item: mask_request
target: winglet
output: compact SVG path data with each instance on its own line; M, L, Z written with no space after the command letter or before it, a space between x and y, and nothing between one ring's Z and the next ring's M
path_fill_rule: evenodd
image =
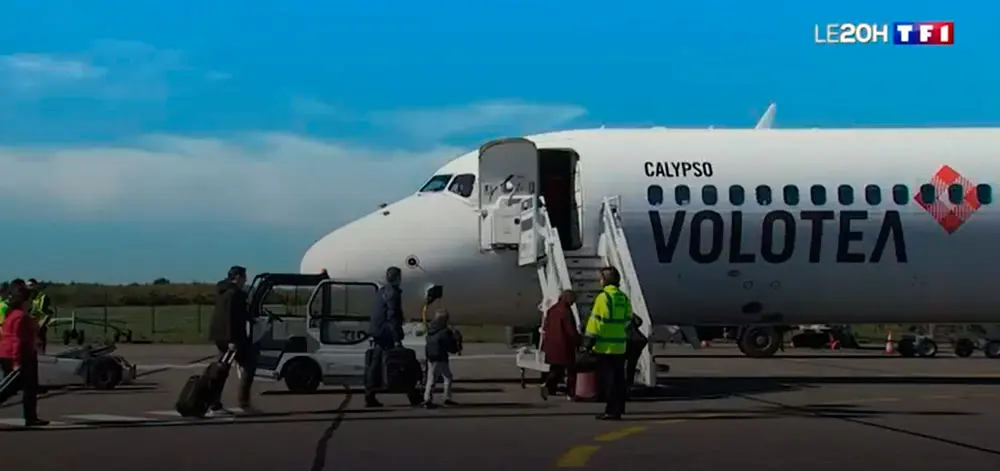
M772 127L776 112L776 103L771 103L757 123L754 129L771 129Z

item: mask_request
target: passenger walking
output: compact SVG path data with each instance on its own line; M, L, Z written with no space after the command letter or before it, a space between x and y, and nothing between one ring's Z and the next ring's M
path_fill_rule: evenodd
M626 328L630 320L632 312L630 300L618 287L620 282L620 273L613 267L607 267L600 270L602 290L595 298L591 315L587 323L585 335L585 346L595 354L601 386L605 390L606 404L604 413L597 416L597 420L620 420L625 410L627 387L625 375L626 359Z
M383 405L376 399L376 392L386 379L383 375L383 362L387 351L402 345L404 334L403 330L402 293L400 286L402 281L402 272L400 268L392 266L386 270L386 283L379 287L369 327L369 333L372 344L371 355L366 355L365 374L365 407L380 407Z
M545 381L540 389L543 399L547 399L549 395L554 395L557 391L558 386L565 378L566 384L566 397L572 400L575 390L576 371L573 367L576 360L576 353L581 343L581 337L572 312L572 307L576 300L576 296L573 291L567 290L561 293L558 300L546 313L543 326L544 336L541 347L545 357L545 361L549 366L549 371L545 376Z
M0 336L0 367L3 371L3 387L0 399L0 404L18 392L22 392L22 415L26 427L43 426L50 422L39 419L37 412L38 372L37 344L38 340L38 324L30 314L30 293L23 283L12 286L8 298L8 312Z
M627 340L626 349L626 370L625 374L627 386L626 390L629 396L634 382L638 364L642 354L648 345L648 338L640 331L643 321L639 316L632 314L630 323L627 328L626 336Z
M460 343L457 335L449 326L449 314L445 311L439 311L430 324L426 339L426 358L428 363L423 406L428 409L437 407L433 402L433 390L440 378L443 382L444 405L457 405L452 399L453 376L449 361L450 354L456 354L460 352Z
M252 342L248 330L252 319L248 309L247 293L243 290L247 280L246 267L234 266L228 270L227 278L217 283L215 306L210 328L210 340L214 342L218 351L220 360L229 351L235 351L235 361L241 370L239 377L238 404L245 414L259 413L251 401L252 386L256 370L257 354L256 347ZM220 390L214 404L210 407L209 416L232 414L222 405Z

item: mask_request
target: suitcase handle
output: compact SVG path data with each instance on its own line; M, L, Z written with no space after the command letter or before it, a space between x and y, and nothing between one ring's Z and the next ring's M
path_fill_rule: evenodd
M230 351L225 352L221 358L218 362L226 366L230 366L234 360L236 355L236 351L232 350L228 350Z

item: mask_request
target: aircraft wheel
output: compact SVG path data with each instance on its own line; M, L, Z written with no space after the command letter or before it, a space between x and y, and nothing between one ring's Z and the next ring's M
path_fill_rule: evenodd
M315 392L319 387L322 382L322 371L314 361L303 358L290 361L284 368L283 376L286 386L290 392L298 394L305 394Z
M984 349L985 355L989 358L995 359L1000 358L1000 341L993 340L995 341L989 341Z
M900 355L908 358L917 356L917 350L915 342L912 338L907 338L899 341L897 349Z
M938 349L937 343L930 339L925 339L920 341L917 345L917 352L918 356L926 358L931 358L937 355Z
M955 348L955 353L957 357L966 358L971 356L975 349L975 345L972 340L963 338L956 341Z
M745 329L740 339L739 343L741 351L747 356L753 358L764 358L773 356L777 351L781 345L782 339L778 332L774 327L764 326L752 326Z
M87 383L96 390L109 390L114 388L121 383L123 375L123 370L120 364L112 358L103 357L93 359L88 372Z
M70 330L68 330L63 332L62 337L62 341L63 345L69 345L72 339L72 335Z

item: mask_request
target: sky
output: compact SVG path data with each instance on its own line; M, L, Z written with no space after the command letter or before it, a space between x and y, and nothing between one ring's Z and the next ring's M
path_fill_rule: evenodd
M443 163L491 138L596 126L750 127L772 100L778 103L777 127L1000 125L996 19L1000 6L989 2L705 0L699 2L556 0L500 0L491 2L355 0L317 1L63 0L5 0L0 7L0 208L7 224L0 249L0 277L127 283L165 277L175 282L219 279L230 265L242 263L254 271L296 271L304 250L324 233L416 190ZM956 21L954 47L900 47L888 45L815 45L815 23L925 21Z

